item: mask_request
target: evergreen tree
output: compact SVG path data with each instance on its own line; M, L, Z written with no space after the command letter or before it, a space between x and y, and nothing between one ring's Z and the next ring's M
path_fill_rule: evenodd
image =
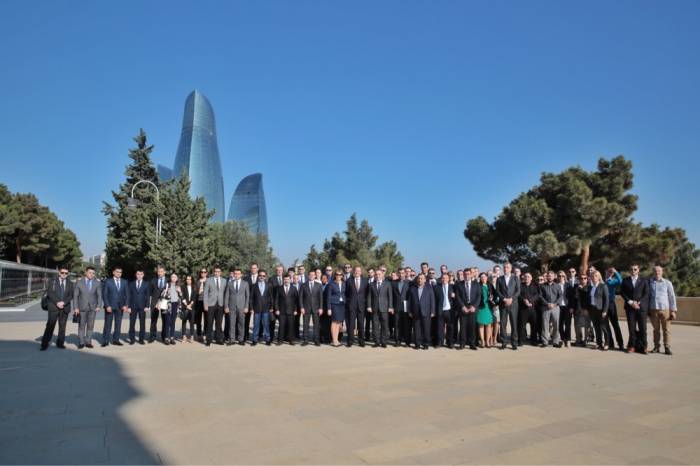
M253 234L244 222L230 220L222 224L216 223L210 225L211 236L209 265L214 266L219 265L225 272L234 267L246 268L252 263L257 263L260 269L266 270L270 276L277 261L270 246L267 236L262 234Z
M132 139L136 142L136 147L129 150L128 155L132 162L125 169L126 180L117 191L112 191L114 205L104 202L103 211L107 218L107 237L105 249L106 257L106 271L110 270L115 266L122 266L125 277L131 278L137 269L141 269L148 273L152 272L157 264L150 252L151 239L155 239L155 223L158 213L162 213L162 205L158 202L155 189L147 183L140 183L134 191L134 198L140 202L138 208L128 208L127 203L133 187L138 181L145 180L152 182L161 188L157 173L151 159L153 146L148 144L146 133L141 128L139 134Z

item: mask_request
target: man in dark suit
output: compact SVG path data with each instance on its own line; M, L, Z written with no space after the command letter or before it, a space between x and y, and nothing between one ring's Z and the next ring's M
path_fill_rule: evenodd
M105 318L102 339L102 347L108 346L110 342L110 333L112 345L123 346L119 340L121 332L121 325L123 313L127 311L129 302L129 293L127 281L121 279L122 271L121 267L115 267L112 272L113 277L110 279L106 279L103 285L103 302L105 309ZM112 333L112 323L114 320L114 330Z
M165 277L165 268L162 266L157 266L157 276L151 280L150 287L150 295L148 309L145 310L147 313L150 309L150 333L148 342L151 343L156 339L157 333L157 327L158 317L160 312L157 305L161 294L167 285L167 280ZM165 341L165 319L163 317L161 327L161 340Z
M452 349L454 345L453 337L454 335L455 315L456 305L455 307L456 297L455 291L453 285L449 283L449 275L445 273L440 278L440 283L434 286L437 320L437 341L436 347L441 347L446 343L448 348Z
M253 291L252 290L258 279L258 273L259 266L255 263L250 264L250 270L249 275L243 278L249 284L249 290ZM251 312L245 313L244 332L244 339L246 342L249 338L250 326L250 321L253 317ZM249 309L252 309L252 292L250 294L250 302L248 306ZM262 336L262 328L258 329L261 333L258 337Z
M367 305L367 311L372 315L374 339L374 347L381 347L386 348L389 336L388 331L388 325L389 313L394 313L393 294L391 284L385 278L385 273L383 268L378 268L375 273L375 280L369 286Z
M426 282L426 277L424 273L419 273L416 279L416 285L410 289L409 300L409 306L413 316L415 337L415 350L421 347L425 350L429 349L431 325L431 321L435 314L435 295L433 289Z
M455 291L455 307L459 316L460 324L460 331L459 346L462 350L467 344L471 350L477 350L476 341L476 312L482 301L482 287L472 275L472 271L468 268L464 270L464 281L457 285Z
M309 342L310 338L309 324L311 319L313 326L313 342L316 346L320 346L320 318L323 313L323 300L322 285L316 281L316 272L313 270L309 270L308 279L301 285L300 302L300 310L303 317L303 341L302 346L306 346Z
M649 301L649 281L639 276L639 265L633 264L630 270L630 275L623 280L620 291L624 302L624 307L626 312L629 334L628 345L626 351L629 353L638 352L646 355L647 341L646 329L647 325L647 317Z
M364 323L367 297L368 284L366 279L362 277L362 269L358 264L353 271L353 275L346 283L346 291L345 304L348 337L347 342L348 347L352 346L355 329L356 328L360 347L365 347Z
M409 347L411 343L411 319L408 307L408 295L410 287L410 280L407 279L406 269L399 269L399 277L397 281L393 282L393 296L395 325L394 326L395 332L394 334L395 346L399 347L403 341Z
M280 325L277 341L277 345L281 345L283 340L287 340L290 345L294 345L295 335L294 328L295 317L299 312L299 297L296 286L292 286L290 277L286 275L282 286L276 292L275 313L279 319Z
M500 331L502 342L501 349L505 349L507 345L505 340L507 325L510 321L511 335L511 345L513 350L517 350L518 334L518 299L520 292L520 280L512 274L512 266L509 262L503 265L504 274L497 279L496 291L501 303L500 315L501 319L500 324Z
M252 346L256 346L259 339L261 333L265 343L268 347L271 343L270 330L270 318L274 311L274 291L273 286L268 283L266 279L268 274L263 270L259 272L255 285L251 285L251 309L254 315L254 319L252 339Z
M275 268L275 275L268 280L268 284L272 287L273 297L273 304L276 303L277 297L277 291L281 289L283 285L284 279L284 267L278 264ZM278 320L275 311L270 316L270 334L271 340L275 340L275 327Z
M61 266L59 269L59 276L49 283L47 292L48 308L48 315L46 327L42 339L40 349L43 351L47 349L52 338L57 321L59 327L58 336L56 344L58 348L65 349L65 335L67 319L71 309L71 303L73 295L73 284L68 278L68 267Z
M129 342L132 346L135 342L135 329L137 318L139 322L139 344L144 344L145 334L145 325L146 311L149 305L150 289L148 285L144 280L144 272L141 270L136 270L136 279L129 284L129 311L130 316L129 329Z

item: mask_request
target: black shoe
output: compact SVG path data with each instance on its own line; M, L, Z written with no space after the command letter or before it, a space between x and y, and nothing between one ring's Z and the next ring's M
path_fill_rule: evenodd
M512 345L512 350L518 350L518 346L515 344Z
M137 342L141 345L145 345L145 341L142 339L141 339Z
M92 343L88 343L84 346L90 349L94 349L94 347Z
M84 344L79 344L78 347L79 350L83 349L85 346Z
M365 342L363 341L362 340L359 344L360 347L365 347Z
M290 341L289 344L289 345L294 346L295 346L296 343L294 341Z
M469 347L471 351L472 350L476 351L477 349L478 348L474 345L470 345Z
M553 345L555 348L560 348L562 347L562 343L560 343Z
M387 348L387 344L386 343L382 343L381 346L383 348Z
M421 349L419 345L416 345L412 348L416 350L420 350Z
M255 341L251 343L251 346L256 346L257 344L257 342Z
M43 345L43 343L40 347L40 351L46 351L46 350L48 347L48 345Z
M655 346L652 351L652 353L660 353L660 347L656 346Z
M110 344L106 342L105 342L101 344L101 347L106 347Z
M210 345L211 347L211 342L207 341L205 344L205 346L209 347Z
M500 349L506 349L507 346L505 342L503 344L502 342Z
M123 346L123 344L119 341L113 341L112 344L118 346Z
M244 341L240 341L238 344L241 346L244 346L245 344L245 342Z
M135 344L135 340L134 339L130 339L129 341L129 345L133 345Z
M265 344L268 346L272 346L270 345L272 344L271 341L267 341Z
M314 345L318 347L322 345L321 344L320 342L315 342Z
M61 343L57 343L56 346L56 347L60 349L64 349L66 348L64 343L62 341Z
M373 348L379 348L380 346L380 344L378 343L374 343L373 346Z
M148 339L148 343L150 344L154 342L155 339L151 337L151 338Z
M308 342L307 341L303 341L301 344L301 346L307 346L308 344Z
M173 338L170 339L170 344L173 345L177 344L176 343L175 339Z
M346 343L346 347L350 348L351 346L352 348L352 343Z
M543 344L545 343L541 343L538 345L540 348L544 348L548 345Z
M167 340L165 340L162 342L166 345L170 345L170 341L166 339Z
M670 356L671 354L672 356L672 352L670 348L670 347L666 346L665 349L665 354Z
M424 350L428 350L429 349L429 345L423 345L422 349Z
M281 346L282 344L282 342L278 340L275 344L277 345L275 346Z
M465 345L463 344L459 344L461 345L458 345L457 349L459 350L463 350L465 347Z

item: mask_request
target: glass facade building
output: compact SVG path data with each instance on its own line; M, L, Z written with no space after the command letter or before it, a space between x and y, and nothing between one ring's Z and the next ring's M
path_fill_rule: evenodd
M259 233L268 235L266 206L262 182L262 174L256 173L243 178L238 185L233 195L229 210L228 219L245 222L252 233Z
M215 211L212 221L223 223L225 219L224 196L224 189L221 165L216 134L215 119L213 109L207 98L196 89L187 97L186 101L181 134L174 165L172 171L162 165L158 167L159 177L164 180L180 175L184 172L188 173L191 181L190 194L193 198L203 197L208 208Z

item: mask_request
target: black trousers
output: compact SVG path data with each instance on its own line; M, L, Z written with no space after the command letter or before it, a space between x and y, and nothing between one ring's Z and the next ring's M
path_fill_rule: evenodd
M320 317L317 310L306 312L303 317L303 341L306 342L313 340L314 343L320 343L321 339ZM309 326L310 322L313 323L313 335L310 335L310 331Z
M150 311L150 339L155 340L157 336L157 328L158 318L161 311L157 307L157 301ZM165 338L165 332L166 320L165 316L161 316L161 339L164 340Z
M292 314L281 313L277 316L279 320L279 328L277 341L281 343L284 340L293 343L295 339L295 330L294 332L295 317L297 317Z
M275 332L276 324L279 319L278 318L274 312L271 312L270 315L269 334L270 332L270 341L274 341Z
M621 348L624 347L624 342L618 318L617 308L613 295L610 300L608 314L608 321L614 332L615 339L617 343L617 346ZM611 347L613 345L612 340L608 343ZM608 333L611 334L610 328L608 328Z
M406 312L395 311L394 317L396 321L395 326L394 339L397 344L404 343L408 346L412 343L412 324L411 319L408 313Z
M533 333L534 337L531 335L531 341L534 343L541 343L542 337L543 313L541 309L537 308L532 308L535 315L535 329ZM547 344L550 342L545 342L543 343Z
M365 311L363 310L352 309L346 308L347 344L352 345L354 337L354 332L357 327L358 339L360 343L364 344L365 340L364 327L365 329Z
M250 323L253 312L249 310L249 312L245 313L244 322L244 341L246 341L250 339Z
M518 333L519 343L524 344L528 336L526 327L529 323L530 329L529 338L531 343L536 343L538 340L539 334L541 327L537 325L537 321L536 312L534 307L526 307L524 306L519 308L518 319L518 323L519 329Z
M419 346L429 346L431 338L431 325L432 319L430 315L426 316L419 314L414 316L414 321L415 343L416 347Z
M206 333L206 329L203 333L202 324L204 318L203 301L199 300L195 303L194 310L194 323L196 331L196 335L199 337Z
M365 314L364 325L364 338L365 340L369 340L371 339L374 332L372 331L373 329L373 320L370 316L366 316Z
M189 323L190 329L190 336L194 337L195 333L194 326L194 316L195 310L189 310L183 306L183 319L181 319L182 322L181 329L183 340L186 335L187 322Z
M300 333L301 316L299 312L297 315L293 316L294 318L294 336L297 340L301 337Z
M448 310L446 311L442 310L437 313L437 346L442 346L446 342L448 346L452 346L454 342L453 338L454 322L453 310Z
M646 349L647 345L647 311L640 309L638 310L626 310L628 329L629 334L628 347L632 347L636 350Z
M320 322L320 338L321 342L326 344L331 342L331 335L330 331L331 325L331 317L324 311L319 320Z
M460 345L469 346L476 346L476 312L468 312L466 313L461 310L459 311L460 329Z
M63 344L65 340L65 336L68 313L68 311L64 309L65 310L49 310L45 331L43 335L41 345L48 346L53 336L53 334L57 321L59 329L58 333L57 344Z
M224 339L222 328L222 323L224 311L223 307L219 305L210 306L206 313L206 334L207 342L213 342L213 336L217 343L222 343Z
M561 340L565 342L571 342L571 332L572 324L574 316L573 310L567 306L560 306L559 325L559 331Z
M510 338L511 345L517 345L518 341L518 303L514 299L510 306L502 305L501 311L500 334L502 343L505 343L505 338L507 327L507 323L510 322L510 327L511 331Z
M372 311L372 325L373 329L374 341L377 344L387 344L389 335L388 327L389 321L389 317L388 312Z
M602 347L606 343L609 347L612 342L611 338L609 325L607 316L603 318L603 311L590 307L589 312L594 329L596 338L596 343L598 347Z

